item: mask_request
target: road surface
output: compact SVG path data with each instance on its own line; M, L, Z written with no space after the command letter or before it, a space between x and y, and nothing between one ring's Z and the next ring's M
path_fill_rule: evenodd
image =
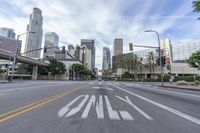
M134 83L126 82L96 81L25 81L17 83L0 84L0 133L200 133L200 92L183 90L179 90L167 88L162 88Z

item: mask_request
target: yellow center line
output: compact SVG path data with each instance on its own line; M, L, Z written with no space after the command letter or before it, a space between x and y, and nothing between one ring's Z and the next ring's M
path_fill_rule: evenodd
M77 91L82 90L80 89L84 87L83 86L78 88L77 88L66 91L65 91L54 96L49 97L34 103L28 105L18 109L15 109L11 111L4 114L0 115L0 123L1 123L8 120L12 118L20 115L32 110L37 108L41 106L57 99L70 94Z

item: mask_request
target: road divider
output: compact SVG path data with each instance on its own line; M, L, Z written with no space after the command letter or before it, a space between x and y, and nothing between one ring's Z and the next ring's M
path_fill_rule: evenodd
M10 119L23 114L39 107L55 100L64 96L68 95L77 91L82 90L80 89L84 87L83 86L78 88L68 90L60 93L56 95L49 97L33 103L22 107L20 108L15 109L4 114L0 115L0 123L4 122L8 120L10 120Z

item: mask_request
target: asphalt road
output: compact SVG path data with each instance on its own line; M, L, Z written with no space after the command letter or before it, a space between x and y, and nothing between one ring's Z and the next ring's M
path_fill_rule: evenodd
M178 90L167 88L163 88L127 82L94 81L93 81L24 81L24 82L4 84L0 84L0 133L200 133L200 92L183 90Z

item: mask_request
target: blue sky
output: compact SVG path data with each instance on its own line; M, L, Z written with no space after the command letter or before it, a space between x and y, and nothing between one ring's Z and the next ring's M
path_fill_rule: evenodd
M168 38L174 43L182 41L199 40L200 38L200 21L197 21L197 18L200 14L194 13L192 11L192 0L8 0L0 0L0 27L7 27L14 28L17 34L24 33L29 20L29 16L33 7L37 7L41 9L44 17L43 27L44 33L48 31L56 32L59 36L61 41L68 42L75 45L80 43L81 38L95 39L96 43L96 66L101 68L102 56L102 47L105 46L109 47L112 52L112 46L114 38L124 38L124 52L128 52L128 43L131 42L134 44L149 45L157 45L155 33L145 33L144 30L149 29L157 30L161 34L161 39ZM24 40L25 36L20 39Z

